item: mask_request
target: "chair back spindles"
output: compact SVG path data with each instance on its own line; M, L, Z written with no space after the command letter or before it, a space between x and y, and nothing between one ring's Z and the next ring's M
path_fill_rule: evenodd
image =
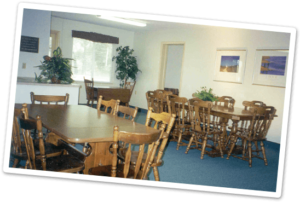
M121 104L118 108L118 111L116 113L118 114L119 112L123 114L123 118L125 119L132 120L130 121L134 122L138 111L138 107L132 108L125 106L121 106Z
M216 100L214 103L214 105L220 106L223 106L227 108L234 108L235 103L235 99L229 96L221 96L223 97L219 97L217 102Z

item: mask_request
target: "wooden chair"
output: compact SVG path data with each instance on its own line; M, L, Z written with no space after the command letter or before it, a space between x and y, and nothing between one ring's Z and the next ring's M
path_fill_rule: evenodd
M127 178L140 179L147 179L147 175L149 171L155 155L157 148L159 144L159 138L162 132L158 130L157 132L153 133L132 133L124 131L119 131L119 127L117 125L112 129L114 130L113 143L113 150L112 165L100 166L89 169L89 174L92 175L108 176L115 177ZM127 144L127 150L125 156L125 160L123 164L118 163L118 152L119 142L123 142ZM132 154L132 144L139 146L138 153L138 158L135 166L129 164L132 162L130 162ZM146 155L146 161L142 164L143 156Z
M37 104L34 102L39 102L39 104L47 103L49 105L54 102L56 103L56 106L59 102L63 102L64 105L67 105L69 100L69 95L67 92L66 96L60 96L44 95L36 95L32 92L30 93L31 99L32 104Z
M161 97L159 98L163 100L161 102L162 104L162 111L159 112L168 112L169 106L168 97L169 95L173 95L173 92L168 90L157 89L157 90L154 91L154 93L158 96L156 97Z
M11 154L14 159L14 161L13 168L18 167L20 161L23 160L27 160L27 155L25 146L24 141L21 140L20 134L20 128L18 120L18 116L21 114L21 110L19 109L14 109L13 127L12 132L11 150Z
M248 160L249 164L249 167L252 167L252 158L256 157L257 158L264 160L265 165L268 165L264 146L263 141L265 141L269 129L276 112L276 108L269 106L263 106L261 107L256 107L250 108L250 111L253 112L253 116L251 120L245 122L240 129L236 134L230 134L229 140L231 140L230 145L230 149L228 153L227 160L230 157L236 142L238 138L241 138L243 144L243 148L242 157L231 155L243 160ZM253 142L257 148L254 151L252 148ZM260 141L260 145L261 149L258 148L257 141ZM261 157L259 153L261 150L263 157ZM247 102L243 102L243 104L247 105ZM256 155L253 153L256 152ZM246 152L247 149L247 154Z
M97 95L95 95L94 86L94 82L92 77L92 80L85 79L85 78L84 76L84 81L86 93L87 102L87 106L89 106L93 107L94 100L95 101L97 101Z
M26 112L24 108L22 108L22 112L25 117L19 116L20 124L26 148L27 158L28 158L25 165L25 168L40 170L54 171L61 172L81 172L84 168L84 162L87 155L78 150L73 146L67 143L60 139L58 148L65 149L69 155L63 155L63 151L57 156L51 156L47 155L44 141L43 137L41 117L39 116L36 117L36 120L30 119L25 119L26 115ZM30 132L33 128L37 128L38 132L38 141L37 139L38 147L38 151L35 151L37 147L32 138Z
M175 118L175 114L165 113L167 112L158 113L154 113L152 108L149 108L146 118L146 120L145 125L151 127L153 124L153 128L163 131L162 135L160 137L160 143L159 147L158 152L155 156L153 163L151 165L153 168L154 177L156 181L160 181L158 169L157 167L161 166L163 163L162 157L167 143L169 138L169 135L174 124ZM131 160L131 164L135 165L137 161L138 157L138 152L136 151L132 151ZM127 149L121 148L119 151L119 156L123 161L125 160L125 156ZM144 164L146 160L146 155L144 154L142 162L142 164Z
M190 121L189 111L188 102L187 98L183 97L173 96L169 96L169 101L170 105L169 110L171 114L175 114L176 116L175 123L175 127L172 133L172 137L171 141L177 141L177 147L176 149L178 150L180 146L184 146L189 145L183 142L182 143L182 139L189 141L190 137L190 133L189 129L191 128Z
M216 100L214 103L214 105L227 107L228 108L234 108L235 103L235 99L229 96L221 96L223 97L219 97L217 102Z
M97 105L97 110L99 110L99 112L102 105L104 106L104 112L109 113L115 115L118 111L119 106L120 102L120 100L116 100L112 99L110 101L106 101L102 99L104 97L100 96L99 97Z
M138 107L132 108L125 106L121 106L121 104L118 108L118 111L115 113L118 114L118 112L121 112L123 116L124 119L126 119L126 118L132 121L133 123L135 119L138 111Z
M212 140L214 140L214 147L217 140L218 144L218 147L220 151L221 156L223 159L223 154L220 135L222 134L222 132L216 124L218 123L215 120L215 116L211 115L211 109L213 105L213 103L209 101L205 101L194 99L193 100L189 106L191 117L192 117L191 122L192 128L191 126L192 135L190 139L185 153L188 153L189 149L191 149L191 146L193 142L195 145L195 149L201 149L201 157L199 158L203 159L204 156L206 151L205 150L207 146L207 142L210 136L212 136ZM199 145L202 145L202 148L199 147Z
M146 92L147 105L149 109L150 106L154 111L156 113L164 112L163 111L163 97L160 95L159 95L153 91L150 91Z

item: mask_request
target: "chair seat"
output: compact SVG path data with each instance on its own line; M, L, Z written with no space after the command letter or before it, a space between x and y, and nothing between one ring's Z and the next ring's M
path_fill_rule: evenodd
M107 165L105 166L100 166L92 168L89 169L89 175L107 176L110 177L111 175L112 165ZM120 164L116 166L118 167L117 168L116 177L124 178L123 169L124 171L124 164ZM134 176L134 170L133 166L130 166L129 172L127 176L127 178L133 178ZM143 172L139 171L137 179L138 178L140 178L140 177L142 173Z
M84 162L80 161L76 158L72 156L68 155L60 155L62 156L58 156L47 158L46 161L46 169L47 171L66 172L70 172L70 173L74 172L78 172L84 169ZM41 161L37 160L36 163L37 170L43 170L42 167Z
M56 146L50 143L44 142L45 149L45 153L47 158L50 157L57 156L59 155L63 152L63 148L59 147L60 146ZM34 141L34 144L36 155L40 155L39 146L39 145L38 141Z

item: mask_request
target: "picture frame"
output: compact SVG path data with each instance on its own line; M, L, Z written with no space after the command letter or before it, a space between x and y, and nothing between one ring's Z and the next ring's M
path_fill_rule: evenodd
M253 73L253 77L252 84L255 85L262 85L278 87L285 87L286 83L287 70L288 64L288 60L289 50L287 49L257 49L256 51L254 68Z
M243 83L245 69L246 55L246 50L244 49L218 49L216 55L216 59L214 73L214 81L230 82L237 83Z

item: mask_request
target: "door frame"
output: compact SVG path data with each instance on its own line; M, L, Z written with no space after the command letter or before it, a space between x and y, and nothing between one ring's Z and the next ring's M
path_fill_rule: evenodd
M160 63L159 74L158 89L164 89L165 78L166 74L166 70L168 51L168 45L183 45L183 51L181 67L180 75L179 94L180 96L181 92L182 78L184 59L185 51L185 42L184 42L178 41L180 42L162 42L161 45Z

